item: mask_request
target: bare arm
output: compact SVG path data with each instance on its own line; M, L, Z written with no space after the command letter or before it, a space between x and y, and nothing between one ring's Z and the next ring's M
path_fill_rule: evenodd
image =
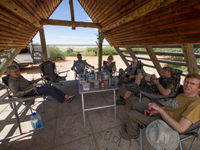
M150 103L149 106L158 111L161 115L163 119L164 120L174 129L180 133L181 133L187 130L192 124L192 122L186 118L184 117L182 117L179 121L178 123L176 120L175 120L165 112L165 110L160 107L156 104L154 103Z
M155 83L160 93L165 96L170 94L171 93L171 89L166 89L160 84L158 79L157 78L153 80L153 83Z
M165 96L170 94L171 93L171 89L166 89L159 83L157 84L156 84L159 91L162 95L166 95Z

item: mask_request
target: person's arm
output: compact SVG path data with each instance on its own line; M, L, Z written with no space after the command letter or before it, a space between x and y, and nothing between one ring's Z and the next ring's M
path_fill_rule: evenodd
M76 69L75 68L75 64L76 65L74 60L74 63L71 69L72 70Z
M172 117L167 114L165 110L157 105L158 104L153 103L149 103L149 106L154 109L158 111L162 117L168 124L169 125L174 129L180 133L181 133L187 130L192 124L192 122L186 118L184 117L183 117L178 121L180 122L178 122L172 118Z
M115 64L112 69L114 71L118 70L117 69Z
M154 79L153 82L154 83L155 83L160 93L165 96L170 94L171 93L171 89L166 89L160 84L158 79Z
M86 65L92 68L93 68L95 67L91 65L86 62Z

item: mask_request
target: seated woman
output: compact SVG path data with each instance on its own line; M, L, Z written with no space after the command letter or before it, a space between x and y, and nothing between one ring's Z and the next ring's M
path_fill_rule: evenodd
M110 72L108 73L112 74L112 71L116 71L116 66L114 61L113 63L113 57L111 54L109 57L108 55L107 61L104 61L103 64L103 68L102 66L103 71Z
M74 61L74 63L71 69L71 70L75 70L76 67L76 73L79 74L83 74L85 69L85 67L89 66L89 67L93 68L95 67L91 65L86 62L86 60L82 60L82 55L81 54L77 54L77 59L79 60Z
M8 86L11 91L12 91L14 96L19 97L27 97L40 95L49 96L53 97L53 98L62 103L65 102L70 102L73 100L74 96L75 95L69 95L64 93L60 90L53 86L47 86L47 85L39 87L35 87L34 84L35 83L41 80L46 77L31 81L29 81L22 76L18 67L14 65L10 65L12 66L8 66L7 70L8 78Z

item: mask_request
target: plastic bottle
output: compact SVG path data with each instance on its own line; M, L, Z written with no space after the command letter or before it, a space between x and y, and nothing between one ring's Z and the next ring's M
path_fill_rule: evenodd
M37 115L34 111L34 113L32 113L30 118L32 127L35 129L42 128L43 127L43 123L41 118L39 114L37 112Z

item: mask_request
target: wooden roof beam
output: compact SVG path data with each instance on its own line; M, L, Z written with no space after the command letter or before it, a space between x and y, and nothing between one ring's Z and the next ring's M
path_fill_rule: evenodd
M79 22L65 21L61 20L47 19L43 19L41 22L42 25L52 25L67 26L82 27L95 28L99 28L100 30L101 26L97 23L83 22Z
M74 22L75 20L74 13L73 0L69 0L70 9L71 15L71 21ZM72 29L75 30L75 26L72 26Z
M28 12L24 10L14 2L11 0L0 0L0 5L4 7L12 12L21 18L29 22L34 26L39 29L41 28L41 26L37 19L34 17Z
M165 7L174 2L178 0L151 0L151 1L147 3L141 7L140 7L126 16L123 17L118 20L117 20L101 29L101 32L104 32L112 29L117 27L121 25L137 19L142 17L151 12L162 7Z

